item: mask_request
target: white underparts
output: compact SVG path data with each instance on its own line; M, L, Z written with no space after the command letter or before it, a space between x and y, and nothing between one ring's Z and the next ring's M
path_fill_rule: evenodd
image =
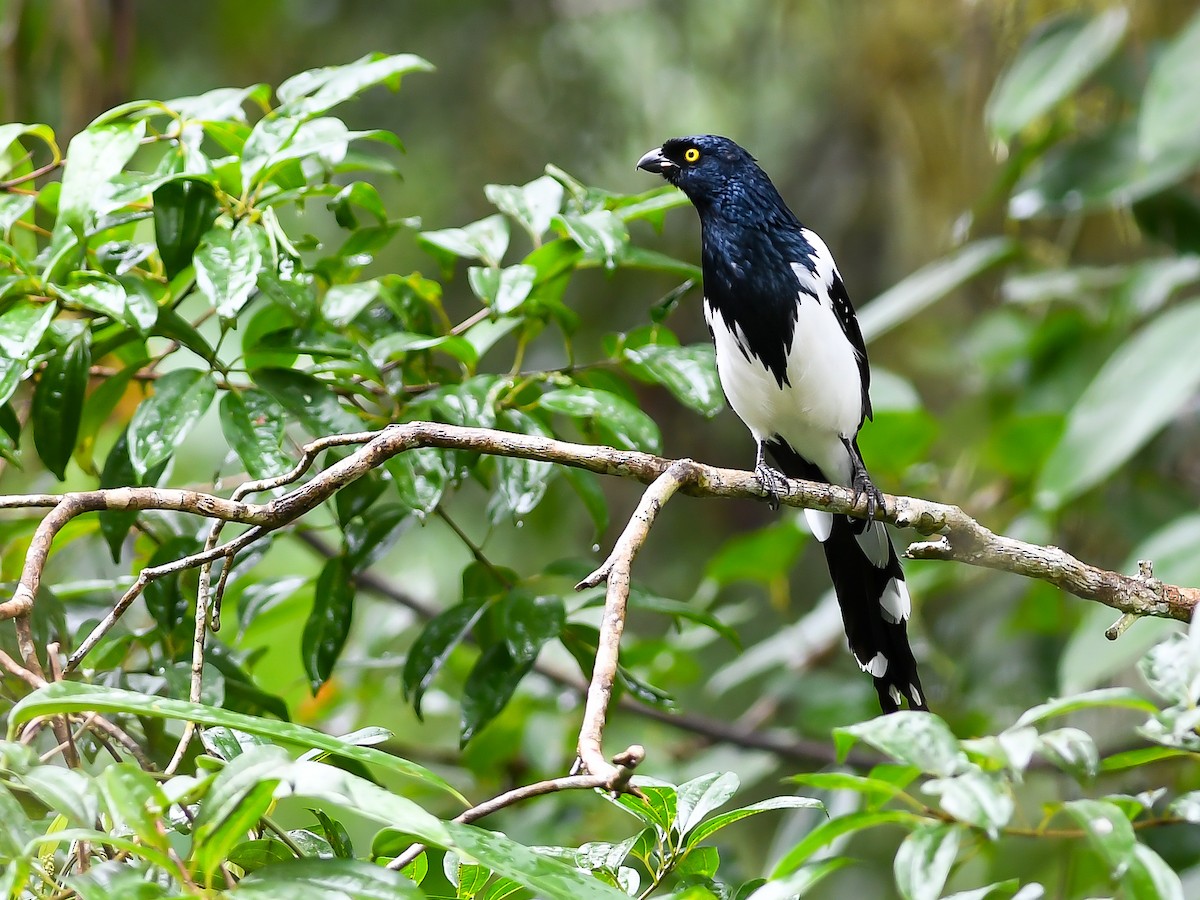
M911 613L911 600L906 584L902 577L892 577L887 583L879 601L882 614L885 620L892 624L897 624L908 619Z

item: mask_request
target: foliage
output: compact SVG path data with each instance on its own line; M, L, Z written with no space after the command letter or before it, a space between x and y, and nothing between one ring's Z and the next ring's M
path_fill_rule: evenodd
M945 717L911 713L866 721L870 687L813 672L802 708L805 731L835 741L854 768L807 772L793 779L826 800L774 796L718 813L744 782L760 798L763 774L702 756L670 783L639 778L643 798L561 800L562 822L511 819L510 836L452 822L458 791L476 796L534 765L560 775L577 713L566 664L591 672L598 595L569 589L591 566L575 544L605 540L613 495L592 475L536 462L421 449L400 455L295 526L250 549L229 571L229 623L208 642L202 704L187 703L196 582L189 572L158 582L84 660L82 678L35 691L6 677L8 742L0 746L0 844L8 895L172 896L206 887L254 896L566 896L787 897L838 884L851 857L880 839L902 897L1040 895L1180 896L1200 849L1178 824L1196 822L1196 635L1153 645L1140 671L1163 703L1108 685L1163 633L1140 625L1112 651L1096 652L1097 619L1047 590L976 584L975 575L913 566ZM723 407L707 343L686 343L681 301L694 300L695 266L651 248L652 232L683 199L666 187L628 196L591 187L553 166L526 185L487 185L482 194L495 211L461 227L430 229L390 208L401 142L387 130L354 130L333 112L366 90L429 68L415 55L373 55L282 82L118 106L72 137L64 153L48 125L0 124L0 454L41 488L206 485L282 474L306 439L423 418L663 453L663 397L709 417ZM890 344L874 381L877 416L862 445L883 483L919 492L947 482L988 509L993 527L1047 540L1111 541L1170 581L1195 583L1196 517L1178 483L1188 458L1178 439L1200 379L1192 337L1200 243L1194 181L1200 150L1187 95L1200 41L1200 18L1161 44L1140 76L1129 16L1120 10L1055 19L1030 37L993 90L985 121L1003 161L992 186L959 225L969 239L862 307L864 335L916 334L945 297L1001 285L960 332L931 338L928 363L908 365ZM620 694L657 709L723 695L789 702L800 627L764 632L735 601L750 581L781 601L808 537L786 516L688 565L705 577L693 596L637 584L631 605L641 620L623 646ZM33 624L37 642L73 650L141 570L199 550L204 533L189 516L109 511L59 534ZM106 761L103 741L80 732L81 770L45 763L19 737L50 751L54 735L21 730L40 715L109 715L162 767L185 720L201 724L203 743L170 778ZM647 316L600 337L574 299L601 275L603 288L659 297ZM437 603L391 588L416 616L366 597L381 572L423 552L437 558ZM1102 266L1076 257L1073 234L1113 216L1147 242ZM1060 678L1007 666L1019 642L1068 631ZM41 516L8 517L0 579L14 580ZM968 587L986 602L1017 600L1012 619L939 616ZM733 824L775 810L775 845L738 843ZM378 726L336 739L288 721L342 719ZM415 839L437 849L398 874L377 866ZM433 265L402 275L388 271L398 245L421 248ZM435 745L464 747L450 767L409 761ZM927 383L950 376L955 390L927 409ZM986 410L989 425L975 444L955 437ZM988 643L962 655L954 624ZM1047 682L1070 683L1069 697L1043 703ZM1019 680L1007 709L983 707ZM1067 847L1071 862L1027 846ZM19 657L7 627L0 648Z

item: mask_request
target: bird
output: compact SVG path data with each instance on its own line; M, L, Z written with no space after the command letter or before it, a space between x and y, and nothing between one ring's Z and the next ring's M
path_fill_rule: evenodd
M871 415L870 370L862 332L837 265L826 243L797 218L753 156L729 138L710 134L672 138L639 158L636 168L659 175L683 192L695 208L700 221L704 315L715 350L717 372L727 401L756 441L755 474L775 510L790 477L850 487L859 503L866 501L867 520L805 508L808 525L823 547L850 649L861 669L872 677L882 712L928 708L906 631L912 604L899 559L883 523L874 517L885 501L868 474L856 437Z

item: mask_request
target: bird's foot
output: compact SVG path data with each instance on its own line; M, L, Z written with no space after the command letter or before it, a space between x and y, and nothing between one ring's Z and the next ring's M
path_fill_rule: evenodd
M855 507L866 497L866 510L868 519L872 520L876 519L876 511L885 509L884 495L873 483L865 468L861 464L855 466L853 474L851 487L855 496Z
M788 479L781 472L767 464L764 460L759 459L756 463L754 472L767 498L768 504L773 511L777 511L780 506L780 498L786 496L789 492Z

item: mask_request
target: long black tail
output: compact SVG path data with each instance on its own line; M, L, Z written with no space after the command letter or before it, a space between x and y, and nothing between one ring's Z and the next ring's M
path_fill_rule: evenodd
M907 634L910 601L899 559L883 523L818 512L808 515L814 531L822 541L827 563L840 607L849 646L861 668L872 676L882 710L886 713L900 710L902 698L913 709L928 709ZM778 439L766 445L782 473L790 477L829 482L821 470Z

